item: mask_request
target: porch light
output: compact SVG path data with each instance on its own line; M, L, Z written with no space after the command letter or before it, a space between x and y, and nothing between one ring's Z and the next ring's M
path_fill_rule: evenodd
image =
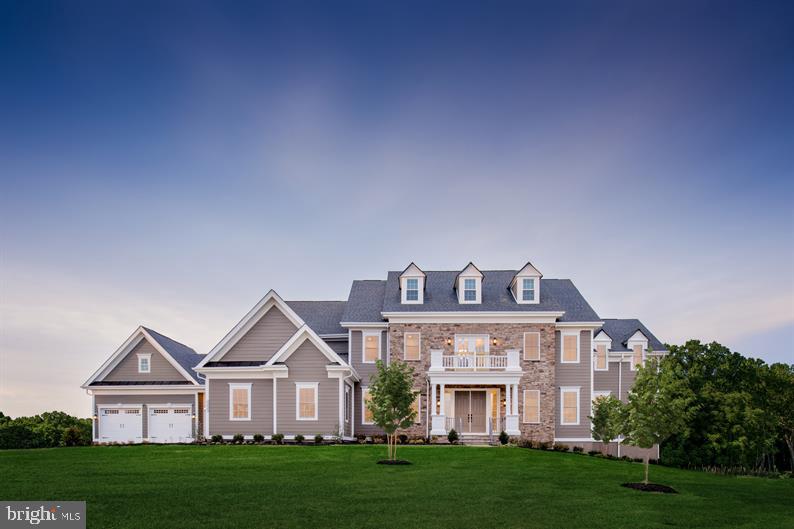
M492 344L495 346L497 346L497 340L495 337L492 341Z
M195 421L196 417L196 414L193 414L192 416L192 420L193 418Z
M451 338L447 338L446 342L448 346L451 346L452 344L452 340Z
M93 419L95 422L98 418L96 414L94 416L93 414Z

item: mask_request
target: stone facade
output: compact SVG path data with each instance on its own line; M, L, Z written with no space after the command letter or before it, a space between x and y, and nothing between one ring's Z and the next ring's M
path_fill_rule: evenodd
M404 361L415 368L414 387L421 393L422 411L421 422L407 431L408 435L426 435L428 420L428 387L427 374L431 363L430 349L442 349L445 355L454 354L454 335L459 334L488 334L490 341L490 354L500 355L511 349L521 350L521 365L523 372L518 390L519 401L518 406L520 428L522 435L539 441L554 441L555 395L555 324L509 324L421 323L399 324L391 323L388 332L390 359ZM540 390L540 424L523 424L523 389ZM524 360L523 349L524 332L540 332L540 361ZM420 360L404 360L404 336L406 332L420 332ZM504 416L504 406L500 405L500 416ZM506 390L502 385L502 401ZM481 387L497 387L492 384Z

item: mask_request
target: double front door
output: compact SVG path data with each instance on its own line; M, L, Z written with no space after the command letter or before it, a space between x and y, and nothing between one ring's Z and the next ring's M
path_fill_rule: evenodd
M456 427L460 428L461 433L485 433L487 429L486 421L487 417L486 406L486 391L482 390L478 391L472 390L455 390L455 405Z

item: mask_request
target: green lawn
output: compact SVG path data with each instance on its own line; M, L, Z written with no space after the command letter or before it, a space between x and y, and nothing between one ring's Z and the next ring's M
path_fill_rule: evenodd
M385 467L374 463L387 452L384 446L275 447L271 446L130 446L70 448L0 452L0 500L87 500L89 528L216 527L452 527L457 528L524 527L595 528L680 527L794 527L794 479L736 478L651 466L651 480L676 487L680 495L647 494L618 486L621 482L641 480L642 465L583 456L514 448L460 447L403 447L398 454L415 464L402 467Z

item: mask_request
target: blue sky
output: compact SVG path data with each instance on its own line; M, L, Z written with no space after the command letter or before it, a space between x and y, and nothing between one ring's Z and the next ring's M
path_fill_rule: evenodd
M77 386L141 323L206 353L270 287L287 299L345 299L352 278L378 278L415 260L424 269L458 269L472 259L480 268L515 268L530 260L548 277L571 278L602 317L640 317L663 341L714 340L767 361L794 361L794 11L790 3L679 2L443 3L296 4L289 8L254 3L144 2L3 2L0 11L0 410L14 415L58 408L85 416L90 402Z

